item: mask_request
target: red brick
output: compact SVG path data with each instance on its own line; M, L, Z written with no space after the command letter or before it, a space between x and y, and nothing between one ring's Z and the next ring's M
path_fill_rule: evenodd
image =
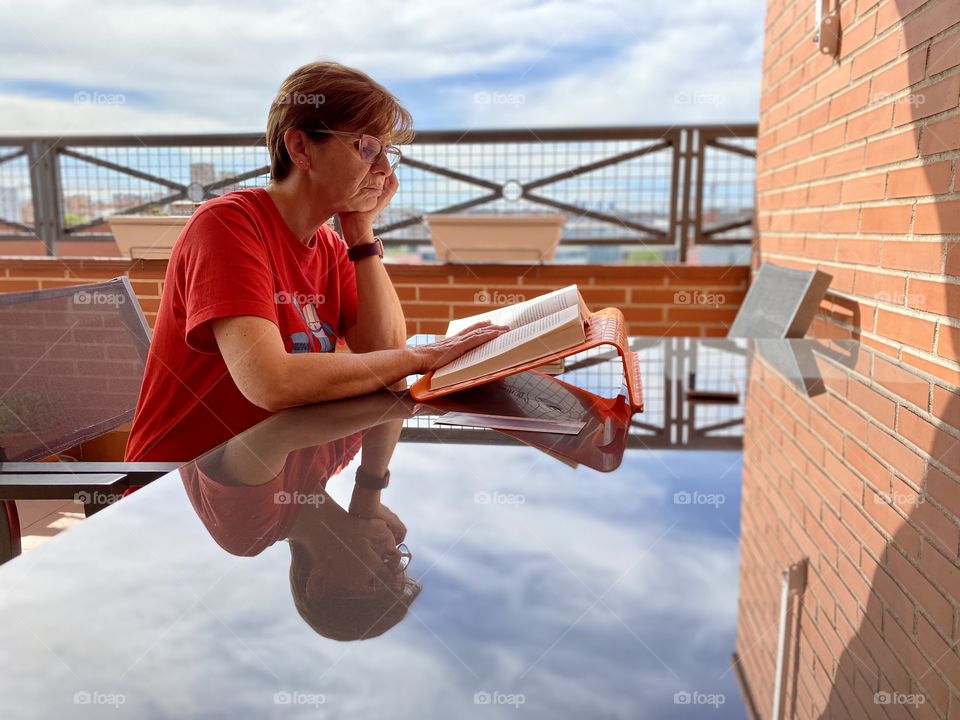
M873 38L876 24L876 16L871 13L851 27L844 29L841 36L838 55L842 58L846 58Z
M903 98L899 98L895 103L896 107L893 124L897 126L913 121L931 116L944 111L956 108L960 97L960 75L953 75L922 89L914 90Z
M898 409L897 429L902 436L929 454L931 458L955 472L960 472L960 445L955 438L901 405Z
M929 55L927 62L927 71L929 75L933 75L956 66L960 64L960 37L955 33L941 39L930 46Z
M949 244L948 243L945 267L945 274L952 275L960 275L960 242L956 242Z
M871 135L877 135L891 127L894 108L894 103L887 103L849 119L847 125L846 143L851 143Z
M883 199L885 187L885 176L883 172L856 178L845 180L842 187L842 202L847 203Z
M960 115L923 126L920 147L920 153L924 156L960 148Z
M837 261L871 265L879 265L880 260L881 240L844 238L837 243ZM902 278L900 284L902 285Z
M869 97L869 82L863 82L851 88L847 89L833 97L830 102L830 112L829 119L832 121L850 114L861 110L866 107Z
M903 40L903 48L908 49L914 47L954 24L960 22L960 4L952 0L942 0L938 2L928 2L923 11L905 21L901 33Z
M950 390L939 385L933 385L933 391L932 414L942 421L948 423L960 431L960 393Z
M943 201L932 203L917 204L914 232L918 234L953 234L960 233L960 200L947 202Z
M925 53L919 52L904 58L885 70L874 75L871 81L871 89L870 98L871 102L879 102L907 88L923 79L925 71L924 63Z
M960 362L960 328L953 328L945 325L941 325L938 343L938 354L954 363Z
M935 499L939 504L943 506L956 517L960 517L960 482L951 478L935 467L929 467L927 471L925 490L927 497Z
M883 309L877 309L877 333L886 337L923 350L933 350L934 324L928 321Z
M858 78L897 58L900 39L896 34L892 34L872 44L856 56L853 60L852 77Z
M917 157L918 153L918 138L916 130L909 130L887 137L868 141L866 148L866 156L865 163L867 167L872 167L891 163Z
M952 161L946 161L897 170L893 170L888 173L887 196L891 198L902 198L941 194L949 192L950 186Z
M922 272L939 273L941 268L942 243L933 242L905 242L889 240L883 243L883 267L904 270L912 270Z
M861 233L881 234L905 234L909 229L913 209L911 205L888 205L862 208L860 228Z
M916 309L947 315L956 315L960 309L960 285L951 283L910 278L908 282L907 306Z

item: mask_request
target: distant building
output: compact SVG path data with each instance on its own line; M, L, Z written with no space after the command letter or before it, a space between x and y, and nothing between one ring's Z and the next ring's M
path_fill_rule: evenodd
M17 188L13 187L0 187L0 219L10 220L15 222L19 222L19 210L20 202Z
M196 162L190 164L190 183L197 183L204 186L208 185L216 181L217 177L215 164L206 162Z

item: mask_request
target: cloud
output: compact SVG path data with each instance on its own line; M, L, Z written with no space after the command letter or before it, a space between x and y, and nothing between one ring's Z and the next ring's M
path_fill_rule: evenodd
M252 131L262 129L268 105L282 79L299 64L323 57L363 69L395 91L414 113L419 127L600 124L756 118L759 85L763 0L734 0L721 6L707 0L661 5L649 2L495 0L452 7L438 2L411 2L398 5L378 0L361 4L335 0L321 4L292 0L269 6L250 1L179 4L157 0L135 4L106 0L92 7L60 0L49 0L20 5L5 4L0 36L0 133L73 132L188 132L208 130ZM77 109L71 99L78 92L122 93L129 102L110 114L99 108ZM698 97L721 96L722 104L674 103L674 94L685 91ZM491 93L491 103L476 102L476 93Z

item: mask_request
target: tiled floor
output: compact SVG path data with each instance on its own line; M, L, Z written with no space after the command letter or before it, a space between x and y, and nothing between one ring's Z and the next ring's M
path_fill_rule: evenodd
M22 548L24 553L42 544L63 530L84 520L83 505L74 501L52 500L16 501L21 526Z

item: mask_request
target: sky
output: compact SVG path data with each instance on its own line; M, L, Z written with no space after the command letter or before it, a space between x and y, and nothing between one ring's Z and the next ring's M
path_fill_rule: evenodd
M764 0L624 0L487 0L483 2L297 0L206 2L167 0L0 0L0 135L243 132L263 131L268 106L283 78L300 65L318 59L337 61L363 70L390 89L413 114L417 130L438 129L755 122L758 116Z

